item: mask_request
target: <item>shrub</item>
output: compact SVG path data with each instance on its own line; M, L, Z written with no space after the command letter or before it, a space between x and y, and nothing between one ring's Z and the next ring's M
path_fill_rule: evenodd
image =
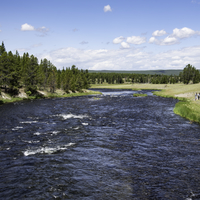
M31 91L26 91L26 94L29 96L32 94Z
M30 95L34 96L33 95L37 94L37 86L27 86L25 89L26 94L30 96Z

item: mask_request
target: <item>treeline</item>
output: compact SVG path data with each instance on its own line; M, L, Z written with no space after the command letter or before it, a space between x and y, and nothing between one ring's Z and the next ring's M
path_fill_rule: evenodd
M25 92L30 95L36 94L38 89L41 90L48 90L53 93L57 89L63 89L67 94L70 90L74 92L77 91L81 92L83 88L87 89L89 87L88 83L87 78L88 71L79 70L74 64L71 68L67 68L62 70L58 70L51 62L46 59L42 59L39 64L37 57L33 55L29 55L28 53L24 53L21 57L18 52L14 54L11 51L7 52L3 41L1 46L0 44L0 93L2 88L3 89L13 95L17 95L21 87L25 88Z
M154 75L140 74L118 73L89 73L89 80L91 84L101 84L105 83L112 84L121 84L126 82L131 83L143 83L162 84L166 84L170 83L171 84L178 83L180 79L180 77L175 75L169 75L171 76L156 74Z
M166 75L156 74L152 75L148 74L118 73L107 73L97 72L89 73L89 77L88 79L91 84L101 84L105 83L112 84L120 84L125 82L132 83L143 83L162 84L172 84L179 83L183 82L185 84L194 83L192 84L199 83L200 81L200 77L199 70L198 70L193 66L189 64L184 68L183 72L180 72L179 75Z

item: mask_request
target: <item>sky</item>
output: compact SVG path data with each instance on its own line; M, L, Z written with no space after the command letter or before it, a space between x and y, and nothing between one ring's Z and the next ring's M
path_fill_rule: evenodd
M1 14L0 23L0 45L3 40L6 51L19 52L20 56L27 52L34 55L40 60L46 58L52 62L59 70L74 65L80 69L97 70L149 70L182 69L188 64L192 64L195 68L200 69L200 0L95 0L0 0L0 10Z

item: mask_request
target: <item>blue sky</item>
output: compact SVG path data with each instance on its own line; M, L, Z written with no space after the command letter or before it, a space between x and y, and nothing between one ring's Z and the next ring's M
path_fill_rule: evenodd
M75 65L80 69L101 70L144 70L167 69L183 69L187 64L191 64L200 70L200 0L96 0L0 0L1 13L0 24L0 42L3 40L7 51L12 51L14 54L17 49L21 56L25 52L32 54L40 59L46 58L52 62L58 69Z

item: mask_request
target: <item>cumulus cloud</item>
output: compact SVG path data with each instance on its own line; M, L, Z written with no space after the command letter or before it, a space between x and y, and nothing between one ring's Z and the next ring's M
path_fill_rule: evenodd
M156 37L152 37L149 39L149 43L156 43L157 44L158 43L158 39L154 38Z
M35 29L33 26L26 23L22 25L21 26L21 31L34 31Z
M47 52L42 55L38 56L39 59L46 58L52 61L54 65L60 69L64 66L65 67L69 67L75 65L79 68L84 69L97 70L101 70L105 69L110 70L114 69L119 70L144 70L167 69L182 69L189 63L200 69L200 46L190 47L184 48L177 50L168 51L159 53L146 52L143 48L128 48L115 50L111 49L107 50L108 49L88 50L69 47L69 48L58 49L47 53Z
M179 39L190 37L197 34L197 35L200 34L200 32L199 31L195 31L189 28L185 27L181 29L175 28L173 31L172 36L176 37L177 38L181 38Z
M125 38L122 36L115 38L113 41L114 44L117 44L122 42Z
M160 44L163 45L169 45L176 44L178 42L177 38L169 36L165 38L164 39Z
M166 33L165 31L161 30L162 31L157 31L153 32L153 38L152 36L149 40L149 43L160 45L173 45L179 43L181 39L188 38L196 35L200 35L200 31L195 31L189 28L185 27L181 29L175 28L174 30L173 28L173 33L165 38L163 39L157 39L156 36L162 36L162 32L164 36L164 32Z
M167 36L166 38L158 40L157 38L153 37L152 36L149 40L149 43L154 44L152 43L159 45L171 45L175 44L179 42L177 39L177 38L171 36Z
M108 6L104 6L104 10L103 8L104 12L110 12L108 11L112 12L112 10L110 6L111 5L106 5Z
M49 29L44 26L37 28L33 28L35 27L29 24L25 23L26 24L22 24L21 27L21 31L35 31L40 34L37 34L37 36L41 36L42 37L46 35L47 35L47 34L49 31Z
M146 38L144 37L137 36L133 36L131 37L127 37L127 42L129 43L138 45L146 42Z
M159 30L161 31L157 30L153 32L152 35L152 36L157 37L158 36L162 36L166 34L167 34L167 32L163 30Z
M130 45L128 43L124 42L121 43L121 48L127 49L125 48L130 48Z

